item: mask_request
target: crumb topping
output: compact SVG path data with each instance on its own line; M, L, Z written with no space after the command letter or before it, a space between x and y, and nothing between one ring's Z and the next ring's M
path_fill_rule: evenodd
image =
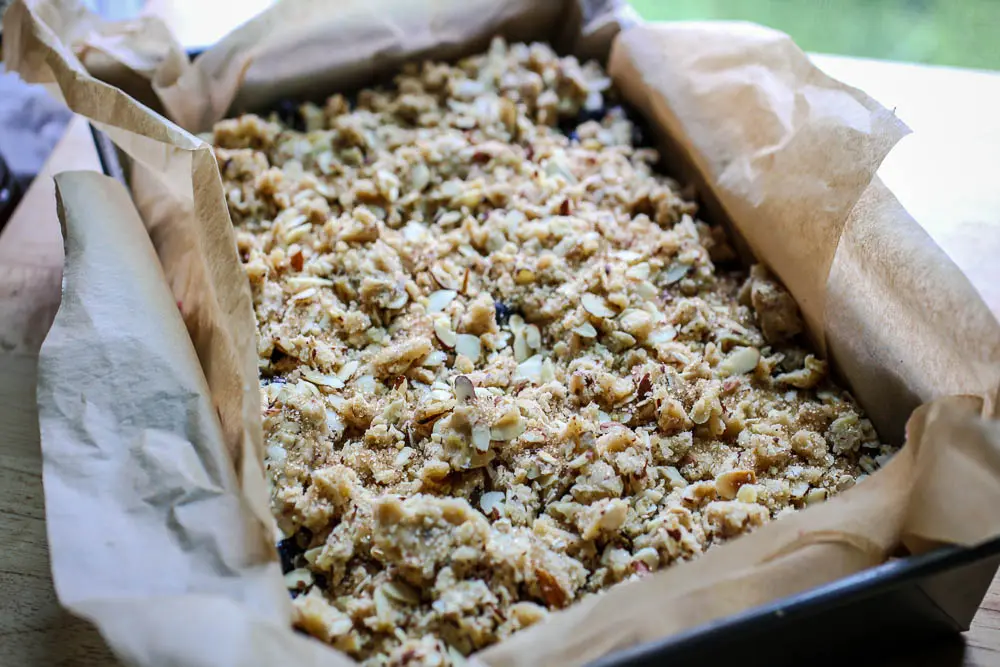
M452 64L408 65L388 89L361 91L352 103L340 95L265 119L251 114L217 123L212 135L259 324L258 353L272 505L284 538L280 544L299 628L370 665L450 665L582 598L681 561L852 486L891 455L852 399L827 378L827 365L803 347L803 323L791 295L761 267L740 273L723 229L701 222L676 183L656 173L657 151L642 147L637 128L614 102L610 81L598 65L556 55L548 46L494 42L487 53Z

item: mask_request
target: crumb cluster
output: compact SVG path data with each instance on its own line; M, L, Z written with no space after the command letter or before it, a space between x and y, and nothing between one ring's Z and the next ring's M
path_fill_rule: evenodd
M390 89L362 91L353 104L336 94L322 107L306 103L286 122L249 115L217 123L212 136L255 305L268 471L298 627L370 665L448 665L588 595L683 560L851 486L890 455L849 395L829 382L826 363L802 347L802 322L791 296L760 267L741 273L716 267L735 265L723 230L701 222L674 182L655 173L656 151L635 145L636 127L612 101L611 82L597 64L559 57L546 45L495 42L487 53L450 64L430 62L406 67Z

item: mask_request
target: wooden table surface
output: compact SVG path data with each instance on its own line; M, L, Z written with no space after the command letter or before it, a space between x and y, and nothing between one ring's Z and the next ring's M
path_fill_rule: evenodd
M37 350L58 306L62 253L51 174L70 169L100 169L85 122L75 118L51 159L0 236L0 534L5 535L0 553L0 665L88 667L118 664L93 627L59 609L50 576L46 541L35 394ZM1000 75L818 56L816 62L839 78L863 88L896 111L917 131L892 154L880 173L900 199L967 274L997 314L1000 307L1000 190L995 183L1000 170ZM983 602L970 631L959 641L929 645L915 641L912 653L864 662L862 649L857 664L985 667L1000 664L1000 576Z

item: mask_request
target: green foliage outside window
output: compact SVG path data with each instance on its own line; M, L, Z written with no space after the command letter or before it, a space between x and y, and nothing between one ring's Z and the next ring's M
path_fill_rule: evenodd
M654 20L685 19L740 19L758 22L789 33L804 50L815 52L840 54L894 60L1000 70L1000 0L629 0L643 18Z

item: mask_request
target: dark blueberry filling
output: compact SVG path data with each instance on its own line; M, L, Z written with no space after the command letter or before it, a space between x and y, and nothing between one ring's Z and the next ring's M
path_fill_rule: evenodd
M499 326L503 326L507 324L511 316L515 311L508 305L500 301L495 301L495 314L497 323Z

